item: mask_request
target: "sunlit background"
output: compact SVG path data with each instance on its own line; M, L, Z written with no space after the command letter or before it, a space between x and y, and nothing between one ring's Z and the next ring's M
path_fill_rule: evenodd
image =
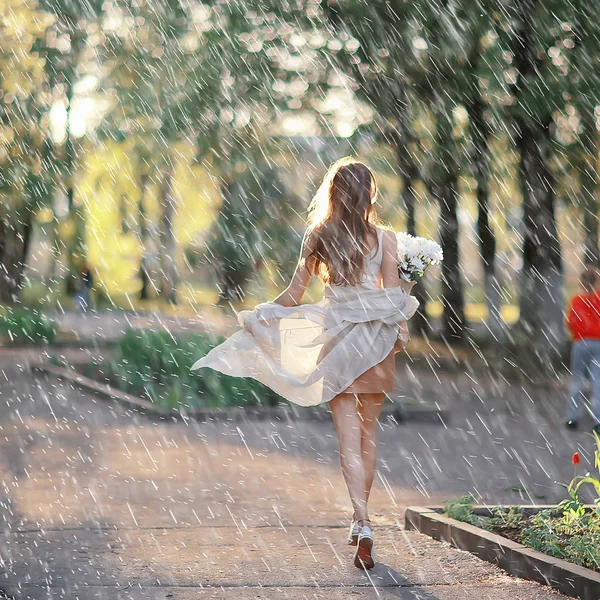
M570 392L572 346L564 315L581 273L599 267L598 226L600 91L600 18L591 0L261 0L0 0L0 598L145 598L411 597L512 600L557 598L550 584L572 594L581 571L600 565L599 463L600 427L593 392ZM357 402L353 407L382 415L362 420L377 431L377 450L362 423L347 439L360 440L364 474L379 460L369 509L376 531L378 564L368 578L352 564L353 549L345 541L352 510L345 483L357 464L341 472L342 458L329 403L296 406L256 379L191 367L239 328L240 311L279 296L289 283L300 253L309 204L331 162L353 155L374 169L379 188L377 215L388 227L439 241L445 257L413 287L421 309L409 320L411 343L395 356L394 388L380 404ZM543 586L509 577L498 568L403 527L405 508L421 504L471 524L468 535L448 536L493 553L472 535L476 525L548 553ZM349 343L348 373L374 357L377 343ZM304 372L297 346L287 344L274 359L296 373ZM536 574L531 553L519 564L511 544L510 564L520 576ZM321 301L324 286L314 278L302 303ZM560 483L593 471L578 495ZM580 566L573 578L556 565L557 556ZM576 422L566 414L571 395L582 400ZM327 368L318 368L316 388L329 382ZM324 334L307 351L321 358ZM237 349L222 361L242 365ZM498 512L474 512L478 503ZM289 329L274 332L289 342ZM557 510L536 511L553 502Z
M194 314L219 305L226 313L272 298L287 285L297 259L309 201L330 162L349 154L366 161L376 173L381 192L377 208L380 217L397 231L405 230L441 241L448 271L431 272L415 291L425 308L415 328L459 343L473 331L536 331L541 314L552 345L566 340L561 314L585 262L597 260L597 112L593 46L578 43L578 14L570 4L558 2L549 13L542 7L530 43L521 56L515 49L511 18L491 9L487 13L466 6L438 21L417 2L403 5L402 13L350 3L299 2L294 8L274 4L119 1L70 2L5 0L1 6L2 130L1 141L3 232L1 294L3 303L62 310L72 310L82 268L92 271L94 306ZM315 279L304 301L318 301L323 286Z

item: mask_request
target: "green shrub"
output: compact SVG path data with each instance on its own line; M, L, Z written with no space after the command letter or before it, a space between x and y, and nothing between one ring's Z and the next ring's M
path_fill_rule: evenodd
M265 405L277 405L281 397L255 379L227 376L211 369L189 370L194 362L206 354L215 346L223 341L222 337L215 338L199 334L174 337L168 332L129 329L118 343L115 356L108 364L110 379L123 391L141 395L163 407L176 408L187 408Z
M0 337L8 338L12 341L15 340L22 341L27 340L37 344L52 342L56 336L56 326L54 321L35 309L30 309L10 307L6 307L0 315Z
M529 518L522 532L520 542L534 549L554 557L563 559L588 568L600 571L600 518L596 511L586 511L579 519L567 523L561 510L548 509L540 512Z
M443 504L445 505L444 514L450 518L471 524L475 526L482 526L483 519L474 514L474 510L473 506L475 502L475 497L468 495L454 500L447 501Z

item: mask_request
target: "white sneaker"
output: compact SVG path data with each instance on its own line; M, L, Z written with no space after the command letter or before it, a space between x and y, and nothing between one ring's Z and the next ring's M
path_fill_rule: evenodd
M373 532L369 525L365 524L360 529L357 543L357 547L354 559L354 565L358 568L370 569L374 567L375 561L375 556L373 551L374 541L374 537Z
M348 538L348 545L356 546L358 542L358 538L360 530L357 520L352 520L349 531Z

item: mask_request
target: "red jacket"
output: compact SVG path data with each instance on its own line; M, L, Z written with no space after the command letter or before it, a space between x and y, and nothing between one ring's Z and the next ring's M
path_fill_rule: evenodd
M574 340L589 339L600 339L600 291L588 294L578 294L572 298L568 309L567 318L567 325L571 332Z

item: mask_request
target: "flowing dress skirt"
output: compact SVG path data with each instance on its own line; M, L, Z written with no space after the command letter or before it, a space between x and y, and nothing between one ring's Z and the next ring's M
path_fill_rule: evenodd
M241 310L237 316L240 329L194 364L192 370L207 367L229 375L255 378L289 401L302 406L312 406L327 402L341 392L388 391L389 381L380 383L380 390L372 389L373 376L378 377L377 373L393 371L394 355L401 322L412 318L420 303L401 287L376 289L352 287L334 289L326 287L323 299L317 303L285 307L273 302L261 303L252 310ZM365 374L366 381L359 380Z

